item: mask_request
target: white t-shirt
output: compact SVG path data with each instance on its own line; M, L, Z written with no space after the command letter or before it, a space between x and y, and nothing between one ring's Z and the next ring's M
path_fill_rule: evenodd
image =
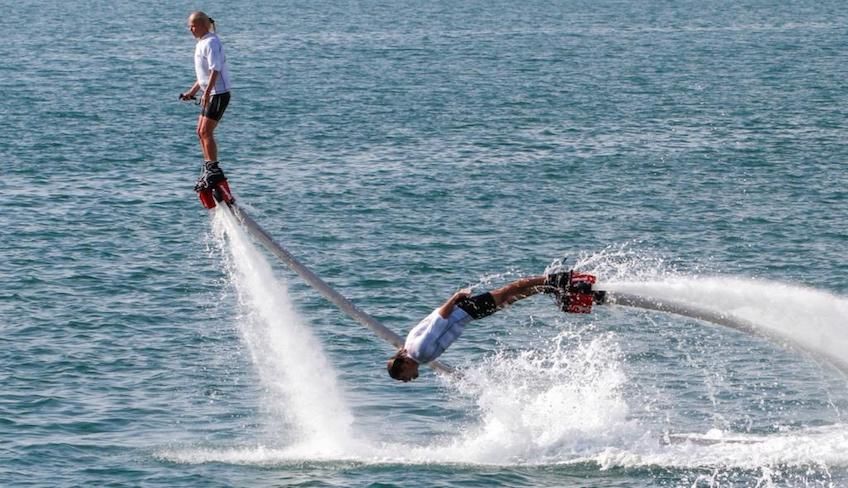
M218 71L218 75L215 85L212 89L211 94L213 95L228 92L231 88L229 73L221 41L215 33L210 32L197 41L194 58L196 75L201 90L205 90L208 85L211 70Z
M462 333L466 324L472 320L471 316L459 307L455 306L447 319L441 317L436 309L413 328L409 333L405 342L405 348L410 357L421 364L432 361L442 354Z

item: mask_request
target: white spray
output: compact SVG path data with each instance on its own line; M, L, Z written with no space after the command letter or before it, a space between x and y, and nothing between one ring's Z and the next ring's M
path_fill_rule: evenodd
M287 418L290 431L281 434L300 446L299 450L326 453L344 451L352 438L351 429L353 418L344 401L333 369L323 352L321 345L302 322L291 303L284 283L274 276L271 268L263 256L257 252L247 236L229 212L218 207L214 220L216 234L229 242L230 276L235 287L242 313L237 325L268 395L268 407L273 413L272 418Z
M279 282L229 213L217 211L215 227L230 240L233 279L245 315L238 325L269 395L269 401L286 405L284 413L299 433L295 446L279 448L237 448L164 454L169 459L188 462L274 463L297 459L353 459L367 463L398 463L563 464L593 462L604 468L616 466L725 467L756 468L780 464L805 465L823 458L828 465L844 465L845 425L764 438L745 436L743 442L664 445L650 429L629 418L630 413L623 390L627 380L617 337L610 333L597 334L589 330L563 330L552 340L533 349L498 353L487 357L479 368L465 369L463 378L449 385L448 395L465 395L476 405L476 414L456 426L458 433L415 443L356 443L351 432L352 417L345 404L321 346L299 320L289 300L284 284ZM658 278L654 274L624 269L602 256L579 263L577 267L610 278L603 287L624 292L638 291L660 298L688 301L703 306L724 307L748 320L776 329L811 348L845 351L846 299L809 289L733 278ZM628 281L635 275L639 283Z
M605 283L606 290L637 294L641 296L695 306L701 309L742 319L754 328L753 332L809 352L828 361L848 374L848 300L819 290L773 282L726 277L687 278L677 277L662 280L631 283Z

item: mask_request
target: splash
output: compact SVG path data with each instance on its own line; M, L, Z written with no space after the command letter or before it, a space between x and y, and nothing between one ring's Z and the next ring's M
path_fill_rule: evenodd
M759 436L733 433L682 434L672 443L653 427L633 418L626 397L628 377L618 335L597 330L594 325L563 329L554 338L528 349L496 351L483 359L479 366L465 369L462 377L443 384L445 395L465 399L470 407L442 435L374 443L351 427L353 419L333 374L315 375L316 371L332 371L319 343L302 324L289 301L286 289L229 215L221 211L214 217L217 231L228 238L232 277L243 311L238 326L268 393L267 401L287 420L286 428L293 433L287 443L170 450L160 453L167 460L188 463L224 462L238 464L283 466L306 461L360 463L365 465L455 463L509 466L595 466L599 469L628 468L691 470L696 477L723 476L737 469L766 481L786 479L780 472L807 473L825 480L829 468L848 466L848 426L841 425ZM690 301L701 306L721 307L788 335L809 336L808 328L794 328L795 322L804 321L835 333L834 343L844 336L845 299L814 290L770 282L718 277L687 277L666 273L664 262L613 250L608 255L580 257L578 267L610 278L603 284L611 290L646 292L658 298ZM829 341L806 339L817 348L827 348Z
M603 281L624 281L629 282L642 281L680 275L681 273L677 268L674 261L662 255L634 249L638 243L628 242L623 244L608 247L596 252L584 252L577 255L573 265L566 262L567 258L555 260L548 267L546 271L555 271L572 268L593 274Z
M420 457L436 457L474 463L497 464L543 464L571 457L576 453L591 452L602 446L619 444L624 439L638 434L638 426L627 418L629 412L622 390L627 380L621 365L621 354L613 333L585 339L583 332L563 331L540 349L519 351L511 354L502 352L489 357L480 368L469 372L456 386L460 392L475 397L479 416L478 421L465 429L459 437L446 444L419 450Z
M368 464L420 464L545 465L596 454L611 445L630 444L644 434L636 422L628 420L628 410L622 388L626 382L616 338L612 333L589 338L582 332L564 331L539 349L495 353L477 368L466 371L462 378L447 385L448 394L470 398L476 411L456 424L456 434L427 438L422 444L412 441L375 443L362 440L348 442L343 448L331 451L309 450L300 446L269 446L261 445L221 448L199 448L165 451L160 456L173 462L194 463L219 462L256 465L284 465L305 461L354 462Z

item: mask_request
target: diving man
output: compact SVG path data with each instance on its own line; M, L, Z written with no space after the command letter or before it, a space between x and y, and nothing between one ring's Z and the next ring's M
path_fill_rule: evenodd
M409 332L403 347L387 361L387 369L390 376L399 381L408 382L418 377L419 365L435 360L461 335L466 324L473 320L478 320L488 316L522 299L541 293L553 294L562 311L576 313L588 313L594 300L599 303L604 299L603 292L593 292L594 276L568 271L522 278L500 288L474 296L466 289L458 291L439 307L422 320Z

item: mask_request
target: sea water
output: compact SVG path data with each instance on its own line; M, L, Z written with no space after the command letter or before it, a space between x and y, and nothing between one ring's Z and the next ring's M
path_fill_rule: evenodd
M848 376L826 358L848 354L848 192L845 34L848 18L840 1L656 2L257 2L35 1L4 4L0 120L2 261L0 301L0 484L7 486L578 486L596 487L848 486ZM448 379L427 370L412 384L395 383L384 371L391 348L335 308L259 247L226 211L204 211L191 188L202 161L194 132L198 108L176 100L193 82L193 47L185 18L198 7L215 17L235 83L232 101L216 133L220 158L236 197L266 230L339 292L401 335L461 286L483 291L562 264L595 273L604 287L730 311L764 328L767 338L680 317L601 305L590 315L563 315L546 296L533 297L470 327L442 358L464 374Z

